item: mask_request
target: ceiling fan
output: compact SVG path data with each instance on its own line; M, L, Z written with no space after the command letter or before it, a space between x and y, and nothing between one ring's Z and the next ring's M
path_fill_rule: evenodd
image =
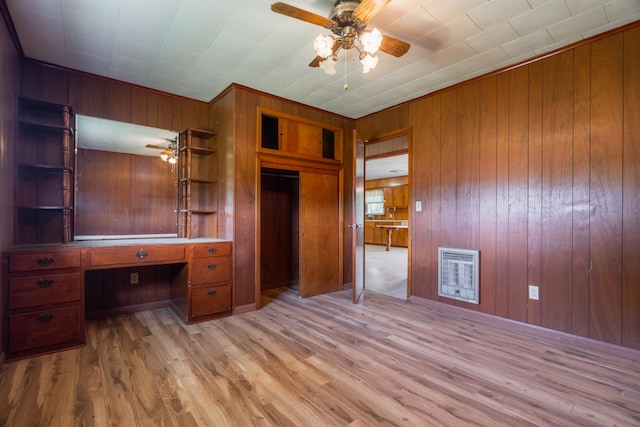
M368 22L378 14L391 0L337 0L327 18L282 2L272 4L271 11L329 29L335 36L318 36L314 41L314 45L317 55L308 66L315 67L322 66L328 74L335 74L334 66L337 61L337 54L341 49L347 51L354 48L359 52L359 57L365 73L376 66L377 59L374 55L378 49L395 57L399 57L405 54L410 48L410 44L387 35L383 35L376 29L367 32Z
M163 150L160 154L160 158L164 161L168 161L169 163L173 164L177 163L177 137L174 139L165 139L169 142L168 146L164 146L151 144L146 144L145 147L147 148Z

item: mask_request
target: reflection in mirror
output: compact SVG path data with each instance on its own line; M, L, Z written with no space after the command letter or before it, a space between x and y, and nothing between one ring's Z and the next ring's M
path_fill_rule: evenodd
M75 222L74 232L75 240L99 240L124 238L177 237L177 189L176 184L177 166L161 159L160 154L170 148L177 137L178 132L79 115L76 118L76 165Z

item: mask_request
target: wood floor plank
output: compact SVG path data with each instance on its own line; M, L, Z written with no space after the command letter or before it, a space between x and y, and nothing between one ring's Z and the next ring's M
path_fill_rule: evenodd
M300 299L294 290L278 289L265 293L262 310L194 325L185 325L167 308L87 321L87 346L54 354L6 363L0 374L0 426L82 425L177 426L546 426L640 426L640 352L519 323L418 298L409 302L368 292L364 304L352 305L348 291Z

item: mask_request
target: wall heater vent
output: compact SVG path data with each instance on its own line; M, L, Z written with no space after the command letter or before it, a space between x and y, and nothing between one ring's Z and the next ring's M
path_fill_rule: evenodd
M472 303L479 304L479 250L474 250L443 248L438 248L438 296L447 297Z

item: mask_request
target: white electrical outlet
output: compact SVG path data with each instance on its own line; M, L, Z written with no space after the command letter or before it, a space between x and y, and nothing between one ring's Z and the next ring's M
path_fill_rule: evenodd
M139 283L139 279L138 272L133 272L131 273L130 274L130 284L137 284Z
M539 300L539 288L538 286L530 285L528 287L529 299L535 300Z

